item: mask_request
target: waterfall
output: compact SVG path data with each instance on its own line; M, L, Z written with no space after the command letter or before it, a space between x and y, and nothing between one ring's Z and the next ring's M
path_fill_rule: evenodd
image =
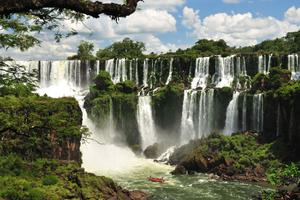
M268 66L267 72L268 74L272 66L272 58L273 54L271 54L269 55Z
M268 56L269 58L267 63L267 55L260 55L258 58L258 63L259 63L258 67L258 71L259 73L268 74L271 66L272 54L271 54Z
M169 73L166 83L166 85L168 85L172 79L173 69L173 64L174 60L175 59L171 58L170 63Z
M290 72L291 70L292 75L291 79L294 80L300 80L300 71L299 58L298 54L290 54L292 55L288 55L288 68Z
M157 141L155 123L154 123L152 110L151 103L151 96L139 96L138 101L137 118L139 131L141 134L142 144L142 148L143 150L147 148L148 146L152 145Z
M110 75L112 80L113 80L114 74L114 59L109 59L111 60L106 60L105 63L105 71L107 71Z
M262 132L263 131L264 115L264 95L262 94L255 94L253 97L253 120L252 124L253 126L253 130Z
M195 76L192 81L191 85L192 89L195 89L199 87L204 88L207 86L209 75L209 64L210 58L208 57L204 57L202 58L197 58L196 61Z
M182 113L181 126L181 143L183 144L188 142L189 140L197 138L196 137L196 133L194 125L194 114L196 110L197 91L187 90L185 90L184 93L183 109Z
M129 80L133 81L133 62L131 59L129 62Z
M242 131L246 131L247 129L247 93L245 93L243 97L243 101L242 114Z
M198 138L201 138L207 136L211 133L213 129L212 125L213 119L213 115L214 109L213 111L214 105L213 106L214 100L214 90L212 89L205 91L204 88L201 92L200 100L199 105L199 113L198 134Z
M127 74L126 63L126 59L122 58L124 59L119 59L113 60L115 59L106 60L105 65L105 71L107 71L110 75L114 84L122 82L128 80Z
M226 119L224 133L226 135L232 135L230 134L235 133L239 130L238 125L239 118L238 113L238 101L240 93L239 92L235 92L233 95L233 98L229 104L227 108L226 115Z
M143 69L143 86L146 87L148 86L148 76L149 64L149 60L147 59L144 60Z
M215 81L216 87L220 88L225 87L231 87L231 85L234 79L234 61L235 55L231 55L233 56L223 57L219 56L217 57L216 68L216 74Z
M139 80L138 67L138 59L135 59L135 70L136 68L135 72L135 76L136 86L139 86Z

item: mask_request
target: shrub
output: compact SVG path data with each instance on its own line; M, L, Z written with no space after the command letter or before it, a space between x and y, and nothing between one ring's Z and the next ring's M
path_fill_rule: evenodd
M43 185L47 186L54 185L58 183L58 179L57 176L51 175L47 175L49 176L44 177L43 181Z

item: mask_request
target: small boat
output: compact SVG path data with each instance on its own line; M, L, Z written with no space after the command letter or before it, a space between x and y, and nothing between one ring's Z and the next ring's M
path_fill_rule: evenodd
M152 182L160 183L164 183L166 181L162 178L149 177L148 180Z

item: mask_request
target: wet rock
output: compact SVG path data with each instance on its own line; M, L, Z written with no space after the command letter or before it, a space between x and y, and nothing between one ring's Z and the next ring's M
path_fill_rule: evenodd
M175 170L172 171L171 174L176 175L188 174L187 173L187 171L185 167L181 165L177 165L175 169Z
M143 153L144 153L144 156L149 159L155 159L159 157L166 149L163 144L157 143L154 144L146 148Z

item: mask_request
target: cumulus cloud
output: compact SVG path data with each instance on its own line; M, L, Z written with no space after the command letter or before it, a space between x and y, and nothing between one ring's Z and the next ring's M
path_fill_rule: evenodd
M284 15L286 20L291 23L295 24L299 24L300 26L300 7L298 8L297 8L293 6L294 7L289 8L285 13L285 15Z
M99 45L108 41L112 43L127 37L135 38L139 35L146 35L154 37L155 34L172 32L176 31L176 20L168 11L164 10L144 9L146 10L139 10L130 16L124 19L122 19L117 23L106 16L102 16L100 19L90 18L83 22L75 23L71 21L63 21L61 24L61 29L65 31L75 29L79 34L63 40L59 43L53 42L53 33L46 32L36 35L43 42L40 47L35 47L25 52L21 52L15 49L10 49L7 51L1 51L4 55L13 57L19 60L26 59L63 59L75 53L77 46L81 40L87 40L96 44L96 49L100 47L104 47ZM158 48L155 52L165 51L167 47L158 44Z
M191 8L183 8L183 13L182 24L188 28L192 29L190 35L198 39L202 38L215 39L224 39L229 45L234 46L240 46L253 45L265 39L280 37L284 36L288 32L293 31L297 31L300 27L296 25L291 23L287 20L279 20L272 17L254 17L251 13L235 14L219 13L205 17L201 22L198 12Z
M223 0L224 3L232 4L236 4L240 3L240 0Z

